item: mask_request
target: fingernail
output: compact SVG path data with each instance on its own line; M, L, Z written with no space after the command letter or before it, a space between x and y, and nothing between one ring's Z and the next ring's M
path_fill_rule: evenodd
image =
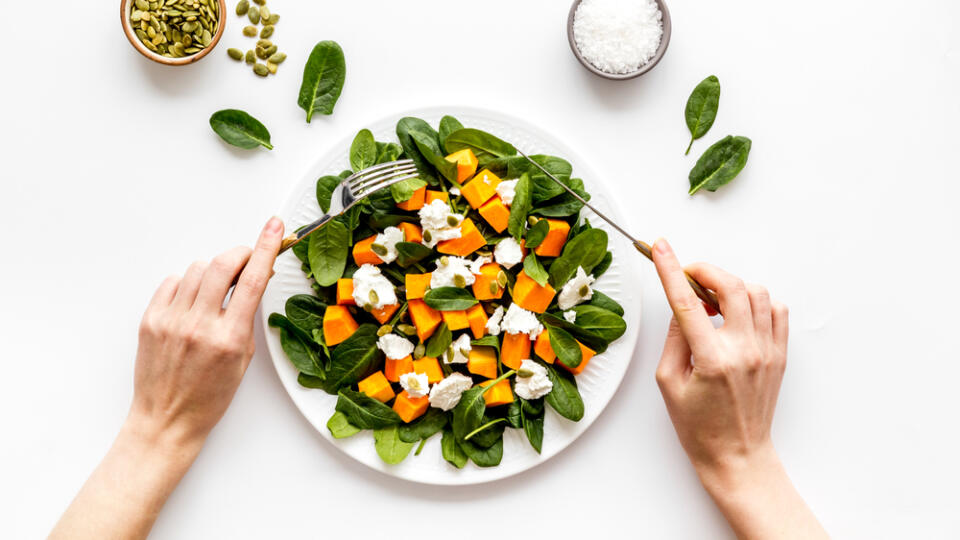
M658 238L654 244L654 249L661 254L667 255L673 252L671 247L665 238Z
M279 217L273 216L267 223L265 227L265 231L272 234L276 234L280 232L282 228L283 224Z

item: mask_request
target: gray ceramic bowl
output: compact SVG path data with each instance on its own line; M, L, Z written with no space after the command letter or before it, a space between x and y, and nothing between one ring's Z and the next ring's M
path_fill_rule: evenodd
M672 31L672 26L669 11L664 0L655 0L662 14L662 24L663 32L660 44L654 56L645 64L635 71L621 74L610 73L600 70L584 59L576 44L574 36L574 20L576 12L582 0L575 0L569 12L567 28L568 39L571 49L579 62L589 71L601 77L612 80L626 80L641 76L655 67L664 55L669 44Z

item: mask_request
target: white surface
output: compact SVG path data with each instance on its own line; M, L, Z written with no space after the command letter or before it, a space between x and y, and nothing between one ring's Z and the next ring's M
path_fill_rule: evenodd
M225 59L224 49L194 67L169 69L149 63L132 50L120 30L115 2L84 3L80 36L75 17L49 17L52 11L77 13L75 2L17 4L17 23L5 26L7 43L28 44L29 55L8 59L2 75L0 321L3 365L0 380L0 538L40 538L47 532L112 441L129 403L137 323L151 293L164 276L235 244L251 242L269 215L279 212L300 176L322 150L363 124L401 109L457 102L517 114L556 134L576 149L635 207L626 220L643 238L669 237L684 260L706 259L766 285L793 308L790 359L774 430L777 445L798 488L836 538L955 538L960 534L957 412L960 408L956 269L960 226L956 159L960 116L960 3L948 1L849 0L821 6L754 0L672 2L675 31L666 57L652 72L632 82L609 82L592 77L572 57L565 38L568 3L555 0L272 2L284 17L274 40L291 55L277 77L264 81ZM156 523L154 538L329 538L370 525L390 527L402 517L427 515L432 526L466 519L523 535L534 526L517 507L553 513L549 525L559 537L618 532L649 538L730 538L728 529L699 486L667 419L653 376L669 314L649 266L643 276L644 321L636 355L619 393L588 433L549 463L511 479L478 487L427 489L368 470L329 446L296 411L263 351L258 352L230 410ZM720 114L710 134L693 146L696 154L727 133L752 136L754 149L744 174L720 191L687 197L686 131L681 114L690 88L711 72L723 83ZM306 123L295 103L305 53L320 38L341 42L349 63L347 84L334 116ZM245 152L224 147L206 125L213 110L242 106L270 126L275 152ZM234 18L221 48L243 43ZM462 538L480 538L486 527L467 527ZM574 520L562 503L576 498Z
M450 485L478 484L512 476L545 462L572 443L596 420L619 386L630 362L640 329L640 283L631 267L636 254L631 244L587 209L582 215L608 233L610 250L615 254L609 270L599 279L598 287L625 306L626 333L603 353L596 356L576 379L586 407L584 417L578 422L568 422L548 407L541 455L533 451L520 429L505 431L503 459L498 467L480 468L471 463L462 470L455 469L442 459L439 436L430 439L419 457L407 459L397 466L386 465L375 452L372 432L341 440L334 440L326 426L338 398L320 390L304 388L297 383L298 372L283 353L277 329L268 328L266 338L275 367L286 389L302 413L323 437L352 457L374 469L394 476L427 484ZM618 200L579 153L524 120L493 111L453 106L400 112L363 126L371 130L378 141L396 142L396 123L403 116L416 116L437 127L444 114L453 114L465 125L486 131L514 144L529 154L560 155L570 161L576 177L593 179L586 186L593 196L591 201L598 210L622 222L623 213L610 202ZM322 214L316 199L316 179L325 174L336 174L344 169L354 133L326 150L293 191L282 215L293 230L316 220ZM261 324L266 325L270 312L283 312L286 300L296 294L311 294L311 282L303 274L300 261L290 254L276 263L274 276L265 294L261 312Z

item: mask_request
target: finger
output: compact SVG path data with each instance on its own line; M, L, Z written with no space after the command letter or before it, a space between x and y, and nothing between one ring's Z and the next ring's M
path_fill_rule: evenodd
M251 254L251 249L241 245L215 257L205 271L194 307L208 312L219 313L222 309L227 294L235 279L247 263Z
M770 296L766 288L762 286L754 284L749 284L747 288L753 319L754 327L758 335L768 340L772 339L772 309Z
M663 393L671 391L678 383L682 382L684 376L691 366L690 361L692 353L689 345L684 337L676 317L672 317L666 338L661 358L656 371L656 380Z
M772 331L774 344L785 352L787 348L789 329L789 311L786 305L779 302L772 302Z
M199 261L192 264L187 270L179 286L173 301L171 305L177 309L186 310L190 309L196 298L202 278L207 266L206 262Z
M716 332L702 304L688 283L684 272L672 249L666 240L660 239L655 242L652 252L654 262L668 300L680 328L695 357L712 350L716 337Z
M170 305L176 295L181 278L178 276L168 276L161 284L155 292L151 299L147 309L150 310L166 307Z
M242 272L227 308L227 315L237 322L251 323L268 281L272 274L272 267L280 248L284 227L282 221L275 217L268 221L261 234L246 266Z
M745 285L741 279L713 265L705 263L694 263L686 267L686 271L703 286L716 292L725 324L729 323L733 328L749 328L753 326L752 315L749 297Z

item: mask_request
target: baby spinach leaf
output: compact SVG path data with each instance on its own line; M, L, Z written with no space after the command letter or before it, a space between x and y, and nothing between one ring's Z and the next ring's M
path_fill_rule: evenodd
M439 180L436 175L434 169L420 151L412 134L416 132L422 133L430 136L439 137L430 125L421 119L413 117L405 117L398 122L396 130L397 136L404 153L414 162L419 173L420 178L426 181L431 185L439 185Z
M214 113L210 118L209 122L212 129L227 143L245 149L251 149L261 146L270 150L274 149L270 141L270 134L266 127L256 119L244 111L235 109L225 109Z
M322 329L323 315L326 309L327 305L314 296L306 294L300 294L291 297L286 301L285 308L286 317L295 325L302 330L310 337L315 329Z
M548 325L549 330L548 334L551 347L554 351L561 362L568 367L575 368L579 366L582 360L582 352L577 342L571 334L561 328Z
M609 268L612 263L613 256L611 251L607 251L603 258L593 269L592 274L595 278L598 278L606 272Z
M306 120L309 124L315 112L326 115L332 114L335 105L340 96L344 82L346 69L343 51L335 41L320 41L313 49L304 67L303 78L298 99L298 105L306 111Z
M518 241L523 237L526 226L527 218L532 206L532 186L529 174L524 173L519 179L515 187L515 195L510 208L510 212L508 222L508 232Z
M476 432L468 441L482 448L489 448L502 438L506 426L504 418L492 418L485 415L481 422L480 431Z
M435 332L427 341L425 347L425 356L438 358L442 356L452 343L452 333L446 323L441 323Z
M397 242L396 247L398 253L397 260L397 264L403 268L407 268L419 262L433 254L433 250L419 243L413 242Z
M575 326L591 334L595 335L608 342L612 342L622 336L626 329L626 324L623 318L616 313L594 305L582 304L573 308L576 313Z
M391 465L395 465L401 463L409 454L415 444L402 441L398 435L398 428L395 424L394 426L374 430L375 449L377 453L384 462Z
M537 453L541 453L544 431L544 412L541 401L539 412L532 411L526 406L528 402L521 400L523 404L520 408L522 427L528 440Z
M746 165L753 141L748 138L739 136L727 136L713 145L701 156L689 175L690 188L688 194L692 195L702 188L712 192L734 179Z
M447 148L445 142L449 135L454 132L464 128L461 122L454 117L447 115L442 118L439 124L439 140L440 146L448 155L453 151Z
M396 203L401 203L407 201L413 196L415 191L427 185L426 182L418 178L410 178L399 182L390 186L390 193Z
M525 236L526 239L525 244L526 249L534 249L538 247L546 237L549 231L549 223L545 220L539 220L535 225L526 231Z
M564 192L558 196L543 202L538 206L533 209L532 213L547 217L568 217L576 214L583 208L583 203L568 193ZM565 183L585 200L590 201L591 195L585 190L582 179L574 178Z
M323 287L333 285L342 276L346 263L351 240L348 227L338 220L332 220L308 236L308 255L313 276L317 283Z
M685 155L689 154L693 142L707 133L712 126L717 115L721 88L718 77L711 75L699 83L695 88L688 99L685 109L685 118L687 126L691 134L690 144L687 149Z
M397 160L403 152L403 150L401 146L395 143L390 143L376 142L377 152L376 164L381 164Z
M548 377L553 385L551 392L546 395L545 400L558 414L572 421L579 421L583 417L585 409L581 396L577 388L575 377L564 369L556 369L551 365L540 363L546 367Z
M351 424L344 413L337 411L330 417L326 425L332 436L336 439L341 439L350 437L360 432L361 429Z
M449 416L447 412L437 408L431 407L424 415L411 424L402 424L399 428L399 439L405 442L412 443L428 438L441 431L447 424Z
M479 303L468 290L457 287L441 287L425 292L424 300L427 305L439 311L458 311L465 310Z
M416 223L415 219L411 216L407 215L385 213L378 211L374 211L370 216L368 220L368 224L371 228L370 232L364 236L358 238L364 238L374 234L390 226L396 226L401 223L406 222Z
M494 159L516 155L517 151L515 147L491 134L478 129L464 128L449 134L444 141L444 146L449 154L464 149L470 149L477 158L481 168Z
M490 162L487 167L502 177L507 178L517 178L526 173L530 175L532 186L532 200L536 205L565 193L562 187L558 185L538 168L522 156L502 158ZM572 167L570 163L558 157L546 155L533 155L529 157L564 183L569 183L572 172Z
M324 379L316 377L302 373L298 374L298 384L306 388L322 389L324 385Z
M481 447L469 441L457 441L464 452L478 467L493 467L499 465L503 456L503 439L501 434L494 444L487 448Z
M608 341L597 335L563 319L549 313L544 313L541 317L543 324L553 327L557 327L567 331L583 344L598 354L605 351L609 343Z
M461 395L461 399L453 410L452 419L452 428L458 442L464 442L466 436L481 426L486 408L484 393L515 372L509 371L495 379L486 386L476 386L466 391Z
M600 229L588 229L567 242L560 256L554 260L550 267L550 282L557 290L575 275L578 267L583 267L585 272L590 273L603 259L607 253L608 237L606 232Z
M415 130L410 132L410 136L412 137L417 148L425 159L448 180L452 182L456 182L458 175L458 168L457 163L446 160L439 146L438 138L435 132L431 133L427 133Z
M373 324L362 324L352 335L333 349L331 355L331 366L327 374L324 390L331 394L336 394L339 389L356 383L374 372L382 362L382 353L377 347L377 326ZM360 428L365 426L353 422Z
M523 268L525 274L536 282L541 286L545 286L549 279L549 275L537 258L535 252L530 251L523 261Z
M622 317L624 314L624 310L620 304L607 295L594 289L593 295L588 304L610 311Z
M333 192L343 179L337 176L327 175L318 179L316 189L316 197L321 210L325 213L329 211Z
M376 164L377 160L378 152L377 144L372 133L369 129L362 129L356 136L350 148L349 160L353 171L358 172Z
M448 427L444 429L441 441L442 457L448 462L455 467L459 469L463 468L468 460L467 456L454 437L452 429Z
M498 336L488 335L479 339L471 340L471 346L476 347L492 347L496 349L499 354L500 348L500 341Z
M517 398L508 407L506 417L505 417L508 424L514 428L521 429L523 428L521 415L522 399Z
M268 319L268 324L273 327L279 328L280 332L281 347L290 361L301 373L321 379L325 378L325 374L321 366L319 356L310 339L306 338L304 333L285 317L274 312Z
M360 392L348 388L344 388L339 391L335 410L343 413L349 423L361 429L377 429L395 426L402 421L395 411L383 403Z

